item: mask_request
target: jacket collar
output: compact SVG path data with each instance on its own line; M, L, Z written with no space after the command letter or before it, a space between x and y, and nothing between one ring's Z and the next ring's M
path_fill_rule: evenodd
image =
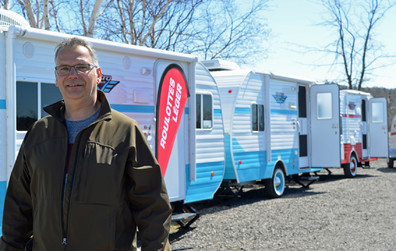
M43 108L46 112L52 116L57 120L63 123L64 123L65 119L65 105L64 100L62 100L50 105ZM97 120L107 119L111 119L111 108L105 95L103 91L99 90L98 91L98 99L101 103L100 112Z

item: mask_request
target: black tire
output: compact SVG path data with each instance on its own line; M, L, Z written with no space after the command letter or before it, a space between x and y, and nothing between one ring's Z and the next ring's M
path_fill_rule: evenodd
M264 181L266 194L271 198L277 198L281 197L284 193L286 186L285 181L286 183L285 173L282 168L278 167L276 167L273 174L272 178Z
M357 175L358 161L355 155L353 155L355 154L351 155L349 163L343 165L344 173L346 177L351 178L355 177Z

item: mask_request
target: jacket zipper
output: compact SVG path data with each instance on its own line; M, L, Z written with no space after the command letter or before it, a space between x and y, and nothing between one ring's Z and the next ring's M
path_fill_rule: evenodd
M66 152L65 165L64 169L63 184L62 194L61 207L61 218L62 236L62 246L66 246L67 245L67 241L65 229L65 224L63 215L64 213L64 207L65 197L67 182L67 175L66 171L68 167L69 163L69 148L68 143L67 141L66 147L67 151ZM67 132L67 129L66 130Z
M70 207L71 199L72 189L74 185L74 175L76 170L79 151L79 149L81 141L81 136L78 135L78 142L76 151L76 155L73 167L73 169L70 168L70 162L69 165L69 170L67 174L66 173L66 168L65 171L64 185L63 196L62 205L61 209L62 229L63 233L62 240L62 245L66 247L68 243L67 242L68 224L70 211ZM68 195L67 193L68 198L68 202L65 206L65 199L68 183L67 185L67 179L70 179L70 187ZM66 205L67 207L66 218L65 220L64 217L64 213L65 207ZM73 170L72 176L70 177L66 177L70 175L70 170ZM79 133L80 134L84 129Z

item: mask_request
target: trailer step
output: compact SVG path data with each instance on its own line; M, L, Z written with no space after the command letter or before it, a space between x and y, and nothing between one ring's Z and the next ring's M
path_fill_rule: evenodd
M301 176L296 176L294 179L294 181L305 188L309 188L310 185L315 182L319 180L319 176L303 175L299 175Z
M375 167L370 166L370 162L369 161L367 162L363 162L362 164L362 168L365 169L373 169L377 168Z
M177 221L175 222L179 221L186 220L186 221L196 216L196 214L194 213L176 213L178 214L173 214L172 217L172 221Z
M174 211L171 218L172 222L176 222L178 224L183 228L187 228L188 227L200 217L200 214L190 205L182 205L182 208L176 208L180 210L178 210Z

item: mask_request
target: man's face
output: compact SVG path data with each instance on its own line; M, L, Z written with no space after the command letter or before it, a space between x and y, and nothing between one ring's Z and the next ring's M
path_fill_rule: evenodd
M102 73L100 68L91 67L93 68L86 72L77 72L75 68L72 68L69 74L61 77L55 70L56 84L60 90L66 103L75 104L91 103L93 101L95 104L97 97L97 86L100 82ZM91 56L87 48L81 45L71 48L64 48L59 51L56 61L56 66L74 66L80 64L93 64Z

